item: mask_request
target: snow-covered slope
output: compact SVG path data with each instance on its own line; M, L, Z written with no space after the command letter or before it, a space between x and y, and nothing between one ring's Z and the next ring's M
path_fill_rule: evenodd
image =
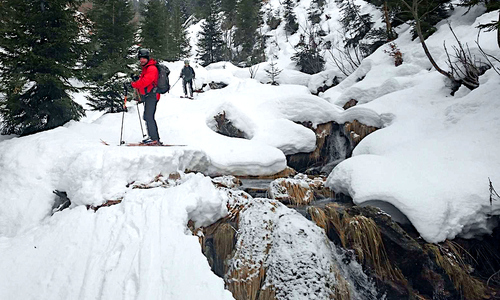
M427 241L436 242L454 238L458 234L466 236L489 232L496 223L491 216L500 214L500 204L494 201L491 206L489 200L488 177L495 185L500 185L500 154L498 150L500 138L499 99L500 76L491 69L480 77L480 87L472 91L463 87L452 97L443 76L432 69L418 42L410 40L409 28L402 28L397 43L403 52L404 64L398 67L394 66L390 57L380 49L364 61L362 67L354 74L337 86L324 94L325 99L340 105L353 98L378 114L391 116L384 129L375 132L360 143L353 153L353 157L338 165L329 177L329 185L337 191L351 195L357 204L365 205L376 199L389 202L403 212ZM468 44L472 52L477 54L477 46L473 43L477 35L476 25L486 23L497 16L498 12L481 15L482 11L478 8L463 17L464 9L457 8L451 20L454 30L461 41ZM441 43L454 44L454 39L446 23L442 22L438 27L438 31L427 40L431 52L441 67L446 67L446 55ZM500 55L493 32L481 34L481 45L488 53ZM360 75L367 75L361 82L355 82Z
M179 185L168 188L132 189L127 191L121 204L93 211L80 206L56 214L31 230L12 238L0 237L0 299L232 299L230 292L224 289L224 281L213 274L205 257L201 254L198 238L186 232L186 225L189 219L196 221L198 226L209 224L226 214L225 197L214 188L210 179L200 174L190 174L184 176Z
M122 117L124 117L124 140L134 142L142 139L137 106L129 102L129 111L123 115L91 113L82 122L71 122L60 128L25 137L0 136L0 299L88 299L171 299L230 298L221 280L211 273L197 241L185 227L189 218L208 225L225 214L225 199L209 183L209 179L199 174L186 175L181 185L168 189L134 190L127 185L132 182L145 182L160 174L189 170L211 174L238 174L259 175L276 173L286 167L285 154L310 151L314 148L315 134L294 122L310 121L316 124L331 121L341 123L355 119L382 128L364 139L356 148L352 156L334 169L327 182L337 191L348 194L361 206L375 200L389 202L403 212L427 241L436 242L461 234L466 236L491 229L492 216L500 214L500 201L489 202L488 177L495 186L500 186L500 101L500 76L490 69L480 78L481 86L472 92L463 87L452 97L443 77L432 69L419 44L411 40L408 25L399 29L400 37L395 41L403 53L404 64L396 68L382 47L364 61L359 69L337 86L316 97L309 93L321 84L320 76L332 76L339 73L330 62L326 73L312 76L299 73L289 59L299 35L291 36L287 42L280 26L274 34L278 47L271 49L282 71L279 87L261 84L266 78L263 71L268 63L261 64L255 80L250 78L249 70L222 63L203 68L193 63L197 74L195 85L221 81L230 85L220 90L208 90L195 96L195 100L181 99L181 84L177 82L170 94L163 95L158 105L156 117L162 142L187 146L178 147L137 148L118 146ZM450 20L458 37L477 54L475 25L496 19L498 11L482 15L483 11L477 7L463 17L464 9L456 8ZM454 40L444 21L428 40L429 49L443 68L447 65L442 43L453 44ZM228 138L214 132L214 116L224 110L235 126L249 134L249 139ZM51 216L55 189L67 192L74 206ZM328 1L326 12L332 17L321 25L333 34L338 28L338 11L333 1ZM487 52L500 57L494 32L481 34L481 45ZM94 212L85 209L84 204L95 205L122 198L121 204ZM310 1L304 0L295 8L302 25ZM172 85L178 77L182 62L169 63ZM344 112L340 107L353 97L360 103ZM270 5L280 5L278 0L270 0ZM367 5L365 11L374 10Z

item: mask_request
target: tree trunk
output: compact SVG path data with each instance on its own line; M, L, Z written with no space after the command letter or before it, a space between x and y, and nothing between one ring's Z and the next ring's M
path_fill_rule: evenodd
M499 13L499 19L497 25L497 42L500 49L500 10Z
M389 12L388 8L387 1L384 1L384 8L383 6L384 12L384 18L386 25L387 41L391 41L394 39L391 25L389 16Z
M453 78L452 74L441 69L437 64L430 53L426 45L425 40L423 36L418 13L418 0L413 0L412 6L408 5L406 1L401 1L409 8L412 14L415 21L415 28L417 32L420 41L423 48L424 52L428 58L434 68L440 73L453 81L457 81Z

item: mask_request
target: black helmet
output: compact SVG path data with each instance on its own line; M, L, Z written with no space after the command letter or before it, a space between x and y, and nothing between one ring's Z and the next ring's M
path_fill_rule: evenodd
M144 48L140 48L138 51L138 59L140 59L142 57L147 58L149 61L149 57L150 53L149 50Z

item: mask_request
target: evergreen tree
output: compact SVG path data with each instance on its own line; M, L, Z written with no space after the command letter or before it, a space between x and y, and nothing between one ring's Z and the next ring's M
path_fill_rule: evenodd
M167 6L169 13L168 23L167 46L167 60L171 61L175 61L184 58L188 57L190 52L191 48L187 34L187 30L184 26L184 18L181 9L180 1L177 0L167 2Z
M3 118L2 133L25 135L50 129L60 126L71 120L77 120L85 114L83 108L72 100L68 93L75 90L69 83L69 79L75 76L75 66L82 54L83 49L78 39L80 31L75 15L79 1L66 0L36 1L2 0L0 14L0 82L0 112Z
M449 14L450 0L419 0L416 4L417 9L421 19L419 20L423 35L426 38L436 31L435 25L440 21L448 17ZM384 15L387 14L388 18L391 22L391 28L396 27L404 23L411 21L415 21L413 15L412 11L408 9L408 5L413 7L413 0L367 0L367 2L373 4L383 11ZM471 3L483 0L462 0L462 3ZM417 38L417 33L414 26L413 29L413 38ZM415 22L412 23L415 27Z
M90 18L94 25L91 43L92 50L88 58L86 66L86 75L87 82L91 84L89 100L89 105L95 110L104 110L108 112L113 112L122 111L123 107L123 82L129 79L121 77L121 74L127 73L129 65L136 61L131 59L129 50L134 42L134 26L130 23L133 17L133 12L128 0L94 0L92 9L89 14Z
M300 71L309 74L314 74L320 72L324 70L325 61L322 55L321 56L320 46L322 42L317 32L316 26L311 26L306 29L307 38L304 34L300 35L299 43L295 46L296 52L291 58L300 67Z
M224 20L222 26L222 28L226 30L231 28L236 25L236 15L237 1L235 0L221 0L221 10L224 14Z
M236 17L236 29L233 36L233 41L234 45L237 49L237 60L245 66L254 64L262 61L261 53L264 49L260 49L263 42L261 36L257 31L261 21L259 13L261 5L261 1L257 0L242 0L237 4Z
M476 5L478 5L482 4L487 8L487 12L495 10L500 8L500 1L496 0L461 0L460 3L461 6L465 6L470 8Z
M342 25L346 32L345 45L347 47L354 47L358 46L372 28L374 24L371 19L371 15L367 14L361 14L360 9L360 5L356 5L353 0L344 1L336 0L337 4L339 5L342 16L341 15L340 21Z
M277 79L282 70L277 67L275 62L271 61L268 68L265 69L267 76L270 80L268 83L272 85L279 85L279 83L277 81Z
M299 26L296 16L293 10L295 5L294 1L292 0L285 0L284 3L284 11L285 27L285 31L289 34L291 35L298 31Z
M308 9L308 19L313 25L318 24L319 24L321 20L321 16L323 13L325 1L323 0L312 0L310 6Z
M167 33L169 29L168 26L168 16L169 16L166 4L164 0L150 0L143 8L142 12L143 20L141 23L141 46L150 50L152 56L158 59L164 59L168 57L168 48Z
M221 28L220 15L220 0L209 0L209 14L202 25L199 40L197 45L199 50L198 56L201 61L203 66L223 60L224 44Z

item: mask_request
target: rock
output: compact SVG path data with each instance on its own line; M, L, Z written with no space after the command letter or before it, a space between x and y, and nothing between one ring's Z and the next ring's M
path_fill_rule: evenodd
M287 205L301 206L310 204L314 199L329 198L334 198L334 193L324 185L326 178L316 177L310 178L303 174L299 174L292 178L283 178L277 179L270 183L269 194L271 198L279 201Z
M230 137L243 138L247 138L247 134L234 126L231 120L227 119L226 117L226 113L227 112L223 111L214 116L214 118L216 122L217 133Z
M380 296L385 294L388 299L461 299L461 295L466 295L466 299L482 299L487 294L483 284L468 274L468 267L462 263L458 251L448 251L448 242L441 245L426 244L421 240L416 240L409 235L388 215L379 209L374 207L345 206L338 203L331 203L324 208L308 207L308 217L325 230L330 240L348 249L352 249L358 262L363 265L363 269L376 281Z
M344 110L346 110L354 106L358 103L358 101L354 99L351 99L345 103L343 107Z
M108 200L104 203L100 205L95 206L93 205L86 205L87 210L88 210L92 209L95 212L101 208L106 207L112 206L117 204L121 203L122 199L117 199L119 200Z
M316 134L316 147L314 151L309 153L300 153L287 155L287 164L299 172L314 175L320 175L318 174L328 175L335 166L342 161L350 157L355 146L364 138L379 128L365 125L356 120L352 122L346 122L343 126L333 122L319 124L315 129L310 122L303 122L302 125L313 130Z
M220 89L224 88L228 86L229 85L223 82L215 82L213 81L208 84L211 90L212 89Z
M236 176L237 178L242 179L260 179L265 180L263 179L268 179L285 178L295 176L297 173L297 171L290 167L286 167L285 169L275 174L271 175L251 176Z
M235 188L239 187L242 185L242 181L238 178L232 175L227 175L229 176L223 176L217 177L212 179L212 182L218 187L223 187L232 189Z
M56 212L62 211L63 210L67 208L71 205L71 200L67 197L67 193L63 191L55 190L52 192L57 196L52 207L52 215Z
M351 147L354 149L357 145L363 139L368 135L372 133L378 129L377 127L365 125L356 120L355 120L351 122L346 122L344 125L344 134L348 136L350 143Z
M355 262L344 264L343 256L330 246L323 231L294 211L273 200L260 198L252 198L243 192L220 188L229 195L228 208L231 214L202 230L203 234L197 234L201 239L202 250L215 273L224 279L226 286L232 293L235 299L288 299L293 296L299 299L374 299L374 286L352 268L360 269ZM359 288L353 289L359 284Z

